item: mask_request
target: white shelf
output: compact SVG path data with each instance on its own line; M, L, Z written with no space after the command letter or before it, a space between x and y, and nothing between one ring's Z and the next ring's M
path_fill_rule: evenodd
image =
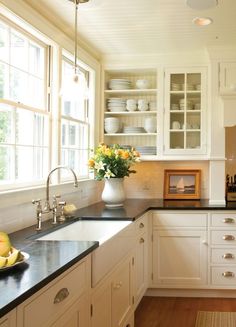
M107 115L135 115L135 116L140 115L142 116L143 115L157 114L157 111L141 111L138 110L134 111L125 111L115 112L105 111L104 114Z
M155 136L158 134L156 133L108 133L110 134L106 133L105 132L104 136Z
M105 90L105 93L110 94L115 94L113 93L120 94L141 94L139 93L148 94L153 94L157 93L157 89L131 89L113 90L107 89L109 90Z

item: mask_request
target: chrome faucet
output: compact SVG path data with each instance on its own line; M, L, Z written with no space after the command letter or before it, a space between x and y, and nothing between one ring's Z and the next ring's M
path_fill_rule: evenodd
M73 169L69 167L65 166L57 166L49 172L47 179L46 186L46 199L44 207L44 212L49 212L51 210L49 196L49 188L50 178L53 172L60 169L65 169L69 170L73 174L74 180L74 186L77 187L78 187L78 181L75 173Z
M75 173L74 170L69 167L65 166L57 166L49 172L47 179L46 186L46 198L45 202L44 209L42 209L41 201L40 199L36 200L32 200L32 204L36 204L36 213L37 223L36 230L40 230L42 229L41 224L42 226L42 215L51 211L53 212L53 217L52 224L56 224L57 222L57 206L58 204L62 207L61 212L61 219L58 219L58 221L63 221L65 220L64 211L64 207L66 203L65 201L62 201L57 204L57 198L61 197L59 196L53 196L53 204L52 209L50 205L49 192L49 186L51 174L55 171L61 169L65 169L69 170L73 174L74 180L74 186L78 188L78 181Z

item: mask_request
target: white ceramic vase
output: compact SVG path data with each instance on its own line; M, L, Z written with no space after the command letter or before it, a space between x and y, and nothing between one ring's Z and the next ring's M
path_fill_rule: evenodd
M105 203L106 207L112 208L121 207L123 206L123 203L125 199L124 183L123 185L124 179L122 178L111 178L109 179L105 179L105 185L102 194L102 199Z

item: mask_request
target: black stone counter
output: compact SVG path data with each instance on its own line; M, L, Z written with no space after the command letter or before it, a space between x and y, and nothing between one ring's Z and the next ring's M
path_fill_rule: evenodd
M64 225L53 227L50 222L43 223L43 231L39 233L35 231L35 225L9 235L13 246L31 255L28 261L6 271L0 271L0 317L7 313L48 283L58 276L95 249L98 245L98 242L54 241L35 241L36 238L51 231L71 223L79 219L108 220L131 220L133 221L151 209L162 210L236 210L236 202L230 202L223 206L214 206L210 205L208 200L192 201L193 200L177 201L157 199L127 199L124 204L124 207L115 209L109 209L105 207L104 203L100 202L81 209L77 210L75 214L75 218L70 218Z

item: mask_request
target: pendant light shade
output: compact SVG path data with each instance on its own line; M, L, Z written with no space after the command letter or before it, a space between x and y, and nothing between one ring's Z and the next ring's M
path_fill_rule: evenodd
M218 0L186 0L186 3L190 8L198 10L204 10L212 8L218 5Z

